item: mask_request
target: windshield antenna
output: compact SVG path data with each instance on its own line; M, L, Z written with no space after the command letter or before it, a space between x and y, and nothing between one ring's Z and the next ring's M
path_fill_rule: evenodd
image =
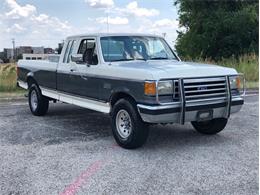
M109 33L109 8L107 4L107 9L106 13L107 19L107 33Z

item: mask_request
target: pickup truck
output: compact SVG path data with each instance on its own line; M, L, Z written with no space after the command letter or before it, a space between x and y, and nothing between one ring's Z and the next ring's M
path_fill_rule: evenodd
M67 38L58 61L19 60L18 65L18 85L23 88L28 89L28 99L30 109L33 115L42 116L47 113L49 106L49 101L59 101L79 106L111 115L111 125L114 138L121 147L131 149L142 146L148 138L150 124L165 124L190 122L197 132L210 135L218 133L224 129L231 114L238 112L241 108L244 102L243 98L245 81L244 77L234 69L221 66L188 62L182 62L162 37L153 35L139 34L84 34L86 35L71 36Z

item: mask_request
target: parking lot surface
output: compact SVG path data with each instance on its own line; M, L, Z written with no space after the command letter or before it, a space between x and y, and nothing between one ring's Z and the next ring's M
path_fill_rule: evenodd
M63 195L84 194L203 194L247 194L258 194L258 96L246 97L245 105L238 114L232 115L225 130L217 135L211 136L202 135L193 130L191 124L181 125L154 126L150 127L150 135L146 144L141 148L134 150L126 150L117 146L112 136L109 117L102 114L66 104L59 103L50 105L50 109L47 115L43 117L32 116L26 102L0 102L0 194L14 195L27 194L59 194Z

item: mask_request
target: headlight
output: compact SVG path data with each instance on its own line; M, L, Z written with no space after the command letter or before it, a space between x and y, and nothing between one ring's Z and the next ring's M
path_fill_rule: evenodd
M170 79L170 81L160 81L158 84L158 94L161 95L167 95L171 94L169 95L173 94L173 83Z
M245 91L244 86L244 77L243 75L239 75L237 76L232 76L229 78L230 82L230 87L232 91L237 93L241 95L244 95Z
M162 81L158 82L158 95L172 95L173 93L173 81L169 80L170 81ZM144 94L147 95L156 95L156 82L154 81L146 81L144 85Z

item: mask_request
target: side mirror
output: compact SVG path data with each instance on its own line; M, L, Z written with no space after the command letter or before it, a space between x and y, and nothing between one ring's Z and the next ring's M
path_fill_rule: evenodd
M83 58L83 54L75 54L71 55L71 61L79 64L83 64L84 63Z

